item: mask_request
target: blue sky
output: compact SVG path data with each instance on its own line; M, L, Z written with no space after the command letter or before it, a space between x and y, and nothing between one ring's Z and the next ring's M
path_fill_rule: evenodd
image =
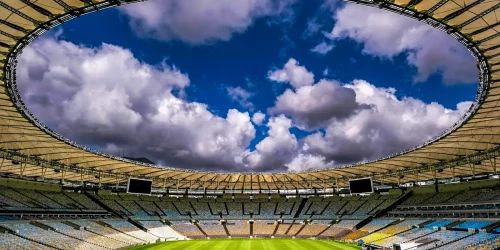
M62 25L58 31L49 33L35 42L21 59L20 88L29 108L50 127L73 140L110 153L119 154L124 151L134 157L147 157L162 165L220 171L280 171L330 167L384 156L416 145L442 132L460 117L474 98L477 87L477 75L473 59L464 48L447 36L415 21L378 10L331 1L298 2L290 0L280 2L263 0L259 6L252 6L251 2L222 7L188 7L168 1L155 1L106 10L84 16ZM109 95L91 93L103 78L104 93L139 74L149 74L136 92L145 94L134 98L134 80L121 94L126 102L109 102ZM182 105L182 110L192 110L196 115L180 116L186 121L203 113L196 126L172 121L173 113L160 111L166 97ZM101 56L110 56L104 69L89 70L85 76L74 73L56 75L61 72L72 72L85 66L101 67L93 60ZM110 74L120 74L119 65L123 59L136 61L121 81L108 79ZM331 96L321 96L322 91L312 91L322 79L328 79L323 87L332 91ZM149 84L170 86L158 92L148 92ZM250 121L256 112L266 114L263 122ZM343 106L348 101L353 101L355 106L345 116L338 113L350 109ZM232 122L227 113L235 109L240 120ZM346 101L320 103L323 98L335 98ZM206 140L221 141L212 151ZM114 111L113 105L124 105L124 114ZM381 127L395 126L399 132L394 134ZM367 87L381 95L365 96ZM148 13L158 10L159 18L152 20ZM290 80L297 71L301 74L300 82ZM181 13L170 18L162 18L174 10ZM168 79L173 74L183 76L172 83ZM208 129L205 135L194 134L193 130ZM80 96L91 97L85 101L97 104L86 106ZM203 18L199 13L219 13ZM62 64L66 60L75 62L73 66ZM352 18L354 12L367 18ZM155 124L156 118L170 121ZM178 137L169 135L170 131L183 135ZM356 150L359 144L372 145ZM98 83L85 83L87 77ZM303 80L314 74L314 81ZM127 133L116 133L122 126ZM43 67L35 62L46 60ZM67 83L72 76L76 84ZM313 50L318 44L324 50ZM121 53L130 53L126 56L113 56ZM80 108L69 108L70 102ZM54 54L58 61L47 57ZM166 77L155 77L155 73Z

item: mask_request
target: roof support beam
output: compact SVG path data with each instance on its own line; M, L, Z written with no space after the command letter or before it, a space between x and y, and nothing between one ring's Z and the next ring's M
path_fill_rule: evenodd
M56 17L49 11L33 3L28 0L19 0L28 6L41 14L51 18L52 18Z
M477 35L484 32L496 27L500 25L500 22L498 22L493 24L492 24L485 27L477 30L469 34L471 36Z
M7 9L17 15L31 22L37 24L35 25L40 25L42 24L38 21L21 12L14 8L8 5L2 1L0 1L0 6L1 6Z
M70 11L74 10L67 4L63 1L61 0L54 0L55 2L62 6L65 10Z
M472 8L485 1L486 0L478 0L474 2L452 13L446 16L441 20L445 22L446 22L468 11Z
M435 5L425 12L425 14L430 15L432 15L432 13L441 7L449 1L450 0L442 0Z
M6 25L7 26L13 29L20 31L24 33L27 33L28 31L22 27L20 26L7 21L0 19L0 24Z
M472 18L461 24L455 27L459 29L464 27L479 19L497 9L498 8L500 8L500 3L499 3L494 6L479 14L475 15Z

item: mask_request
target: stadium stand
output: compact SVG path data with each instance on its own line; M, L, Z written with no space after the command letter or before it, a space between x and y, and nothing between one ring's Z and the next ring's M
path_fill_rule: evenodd
M378 241L411 229L412 226L418 225L426 221L424 220L406 220L393 225L389 226L379 231L370 234L360 239L364 242L370 243L371 242L376 242ZM367 231L369 231L368 228Z
M81 228L77 229L69 225L62 222L44 221L43 224L47 225L54 229L58 232L60 232L64 234L81 240L92 244L94 245L85 244L90 249L103 249L111 247L112 248L119 248L127 246L115 240L109 239L109 238L86 231Z
M333 238L337 239L349 233L354 229L356 228L354 227L362 221L359 220L343 220L338 223L331 226L325 231L318 236L320 236L328 238Z
M203 238L207 236L197 227L197 226L192 223L188 221L171 221L171 228L182 235L183 235L190 238Z
M163 240L180 240L185 239L187 238L174 230L169 226L159 221L153 221L149 220L147 221L139 221L139 223L149 230L148 231L148 232Z
M298 233L301 228L305 226L306 225L302 222L295 221L297 222L293 223L286 234L290 236L294 236Z
M59 249L82 249L80 250L89 249L105 249L103 248L84 241L78 240L68 236L49 230L27 223L11 223L1 225L11 230L22 236L34 241L53 246Z
M424 250L431 249L453 242L458 241L470 235L472 233L460 231L438 231L425 236L424 236L426 239L431 240L429 243L419 248ZM446 247L442 248L445 249L449 249Z
M389 248L390 247L391 247L395 244L399 244L403 243L408 242L426 235L430 234L435 231L434 230L426 228L415 228L408 231L404 232L385 238L379 240L374 242L376 245Z
M454 227L454 228L459 229L480 229L488 226L494 223L494 221L467 221L455 226Z
M101 235L126 244L127 245L132 245L141 244L145 243L145 242L136 238L114 229L101 223L97 221L76 220L72 222L80 226L85 228L85 230L92 232L96 234Z
M500 33L498 29L499 1L400 0L396 1L360 0L355 2L414 17L449 34L462 44L476 57L479 74L479 86L474 104L454 126L433 141L383 159L338 168L290 173L253 173L237 174L188 171L166 167L161 169L151 164L100 153L61 136L44 125L28 110L18 91L16 76L17 57L29 43L53 27L84 14L136 1L110 0L48 0L44 1L0 0L0 64L2 71L0 79L2 107L0 118L1 167L0 194L0 249L117 249L159 240L212 237L226 237L232 234L247 236L253 227L253 235L285 237L298 236L313 236L363 242L375 247L390 247L394 244L418 242L418 249L494 249L500 247L500 185L496 163L499 156L499 89L496 84L500 81ZM350 195L347 189L349 179L371 175L378 186L391 187L389 191L378 189L371 195ZM150 179L155 183L153 196L124 195L124 185L131 176Z
M235 237L248 237L250 234L250 225L248 221L244 220L229 220L227 221L226 222L226 227L228 231L230 236Z
M278 225L277 225L276 221L272 220L255 220L253 226L253 234L258 237L268 237L273 235L274 231Z
M220 221L214 220L204 220L199 222L199 225L204 232L205 232L207 236L212 237L226 237L228 236L225 231L224 227L221 223Z
M471 246L475 246L488 245L489 242L495 242L499 236L499 235L492 234L488 233L478 233L473 235L451 243L443 246L441 246L436 249L446 250L465 249ZM495 249L490 244L491 249Z
M37 242L25 239L9 233L2 233L4 234L0 234L0 249L11 250L29 250L33 249L40 250L55 250L56 248L51 247L37 243Z
M318 235L322 232L327 229L327 228L330 224L331 221L326 221L316 220L309 223L305 224L303 229L302 229L298 235L298 236L303 237L314 237Z
M122 232L133 237L141 240L145 242L152 243L156 242L159 238L156 236L147 232L145 232L141 230L129 222L128 221L118 220L107 220L103 222L109 225L118 231Z

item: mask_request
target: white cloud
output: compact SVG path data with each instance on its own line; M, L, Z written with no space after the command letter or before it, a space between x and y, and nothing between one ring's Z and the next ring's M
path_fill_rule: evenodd
M317 131L312 134L298 141L297 151L294 156L286 165L288 169L296 171L329 167L337 165L373 159L401 151L417 145L443 132L457 121L467 110L472 102L463 102L458 104L455 110L447 109L437 103L425 103L420 100L409 97L398 99L394 88L379 88L363 80L356 80L349 84L341 84L333 80L323 79L314 84L299 82L294 84L301 87L287 89L282 95L278 96L274 106L269 112L276 115L284 114L291 118L294 126L307 130ZM300 65L302 71L300 75L312 74ZM276 77L275 79L291 79L291 77ZM277 69L276 72L282 72L286 69ZM295 60L292 65L299 64Z
M179 40L194 44L201 44L219 41L227 41L235 34L243 33L247 28L253 24L256 19L266 17L281 20L288 20L293 13L290 7L296 0L286 0L282 1L268 0L219 0L215 1L199 0L182 1L172 0L151 0L146 2L122 7L121 11L128 16L131 26L135 32L141 36L161 40Z
M432 74L438 73L442 74L443 80L448 83L470 83L477 82L478 74L475 66L476 62L469 52L463 46L450 36L430 26L413 19L383 10L370 7L352 4L346 4L344 8L337 9L334 16L336 23L329 37L336 39L349 38L364 44L363 52L371 55L390 58L403 52L407 52L407 60L409 64L415 66L418 72L414 80L418 82L427 80Z
M266 115L263 113L259 111L259 112L254 113L252 117L252 121L257 125L259 126L262 125L262 124L265 119Z
M241 162L241 158L246 155L248 146L255 136L255 131L249 114L230 109L225 117L220 117L211 113L205 104L187 101L173 95L172 90L181 90L190 84L188 76L175 67L163 64L155 66L140 62L128 50L115 46L106 44L96 48L88 48L52 38L42 38L27 47L19 59L18 72L18 83L20 91L27 105L36 116L56 131L80 143L91 145L107 152L119 154L123 149L127 155L146 157L169 166L216 170L227 169L244 171L245 167Z
M314 74L308 71L304 66L300 66L294 58L290 58L283 68L268 72L268 77L270 80L282 83L290 83L294 88L298 88L302 86L312 85L314 82Z
M346 86L354 90L356 94L356 100L360 103L371 106L371 109L365 109L345 120L332 122L325 130L324 134L316 133L305 138L304 143L308 144L307 153L322 155L328 160L332 160L336 163L353 163L359 161L381 157L413 147L443 132L453 124L464 114L472 102L465 102L457 104L457 109L453 110L447 109L437 103L427 104L417 99L411 98L398 99L395 95L395 89L378 88L364 80L357 80Z
M313 74L292 58L282 68L268 72L268 78L274 81L291 84L291 88L277 99L267 123L268 135L250 152L249 146L256 133L253 123L259 125L264 123L267 116L260 112L250 114L232 109L223 117L212 114L205 104L187 101L173 94L173 90L182 92L190 83L189 77L174 66L165 64L151 65L139 61L128 50L112 45L90 48L51 38L42 38L27 47L19 60L17 77L19 88L25 102L35 115L56 131L81 143L98 147L104 151L117 154L123 149L128 155L146 157L169 166L209 170L254 171L296 171L326 167L384 156L417 145L447 129L469 108L470 102L459 103L454 111L434 102L429 104L413 98L397 99L394 89L378 88L363 80L356 80L349 84L341 84L333 80L324 79L315 83ZM322 130L299 140L290 130L293 126L306 129L322 128Z
M370 108L366 105L361 105L356 102L356 94L352 89L341 86L338 82L331 80L321 80L312 86L313 74L309 72L302 66L298 66L298 62L294 59L290 59L283 69L277 69L269 74L272 80L283 82L290 82L296 89L287 89L282 95L278 96L274 106L267 111L271 114L284 114L293 119L294 123L303 129L310 130L316 129L323 126L336 119L344 119L356 113L359 109Z
M310 130L316 129L325 125L334 120L341 120L353 115L362 109L369 108L368 105L361 105L356 102L356 94L352 89L341 86L338 82L327 80L323 80L311 86L303 86L294 91L290 89L286 90L281 96L278 96L274 107L270 108L269 112L273 114L284 114L293 118L294 122L303 129Z
M334 46L325 42L321 42L313 48L312 47L311 52L322 55L326 55L329 52L334 48Z
M313 155L309 154L299 153L292 161L286 164L286 167L287 165L289 171L293 171L297 172L307 170L321 169L333 167L333 162L331 161L328 162L325 157L324 157L320 155Z
M250 92L238 86L239 87L227 87L226 89L231 100L236 102L242 106L248 109L253 110L254 106L252 102L248 101L253 95L254 94Z
M255 151L251 152L245 157L244 162L253 169L257 169L261 171L268 171L273 169L278 170L276 169L286 170L285 164L291 161L297 153L298 146L298 142L294 134L289 131L292 126L292 121L281 114L280 116L270 118L267 126L269 127L268 136L258 143Z

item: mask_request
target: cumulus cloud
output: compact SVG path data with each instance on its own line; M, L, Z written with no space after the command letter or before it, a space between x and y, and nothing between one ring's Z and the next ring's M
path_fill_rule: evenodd
M173 94L190 84L189 76L176 68L165 64L151 65L139 61L127 50L116 46L105 44L97 48L88 48L52 38L39 39L27 48L19 59L18 76L19 89L27 105L34 114L56 131L80 143L95 146L106 152L119 154L123 149L128 155L146 157L169 166L215 170L240 168L245 166L239 160L246 154L250 142L255 136L255 131L249 114L230 109L225 117L220 117L211 113L205 104L187 101Z
M287 166L289 171L293 171L297 172L307 170L311 170L329 168L334 166L332 161L327 161L325 157L320 155L316 155L300 153L291 161L285 165Z
M352 89L341 86L339 82L331 80L324 79L313 85L314 78L312 73L302 66L298 66L298 62L294 59L290 59L285 65L283 69L277 69L269 73L269 78L276 81L283 82L289 82L296 89L287 89L282 95L278 96L274 106L268 110L270 114L284 114L292 118L295 124L304 129L309 130L316 129L336 119L344 119L354 114L359 110L365 108L369 108L369 105L361 105L356 102L356 93Z
M312 85L314 82L314 74L308 71L304 66L300 66L295 59L291 58L287 62L282 69L278 69L268 72L268 77L270 80L282 83L289 83L295 88L299 88L302 86Z
M17 71L19 89L27 105L33 113L54 130L82 144L91 145L109 153L119 154L123 149L128 155L145 157L168 166L208 170L252 171L277 171L315 169L384 156L416 145L442 132L454 123L470 107L470 102L459 103L456 109L447 109L437 103L426 103L410 97L399 99L395 96L396 89L378 88L363 80L357 80L347 84L341 84L334 80L324 79L315 83L313 74L295 60L289 60L283 68L270 71L268 76L271 80L290 84L290 89L277 98L273 111L265 124L268 129L267 136L256 144L254 151L248 148L256 133L254 125L264 124L267 116L258 111L252 115L231 108L224 117L212 114L204 103L189 102L182 98L184 88L191 84L188 75L172 65L165 64L151 65L137 60L131 52L123 48L107 44L94 48L80 46L53 38L42 38L27 47L20 58ZM294 127L319 130L301 139L296 137L290 130Z
M303 142L306 147L305 152L325 157L326 161L333 161L337 164L350 163L381 157L418 145L443 132L458 120L467 110L472 102L463 102L458 104L455 110L447 109L437 103L426 104L420 100L409 97L398 99L395 95L396 90L391 88L378 88L364 80L357 80L346 86L355 91L357 102L373 107L369 109L365 109L345 120L333 122L327 126L324 133L319 132L306 137Z
M276 69L277 75L273 71L268 75L276 75L275 79L285 82L295 78L303 81L296 80L294 84L281 95L277 97L274 107L268 109L269 113L274 115L283 114L292 119L292 125L302 129L316 132L298 141L297 152L291 161L285 164L289 170L296 171L310 169L316 169L378 158L410 148L426 141L443 132L458 120L467 110L472 102L464 102L457 104L456 109L448 109L437 103L425 103L420 100L409 97L398 99L394 88L379 88L363 80L356 80L348 84L341 84L335 80L323 79L316 83L311 83L310 77L292 77L293 73L286 74L286 66L282 69ZM302 66L297 66L298 62L292 59L288 71L297 72L294 67L299 67L300 76L313 74Z
M334 46L325 42L322 42L320 43L311 49L311 52L322 55L326 55L329 52L334 48Z
M252 117L252 121L257 125L259 126L262 125L262 124L265 119L266 115L263 113L259 111L259 112L254 113Z
M255 169L262 171L269 171L270 169L277 170L287 170L285 164L289 163L296 156L299 144L295 135L290 132L290 128L292 127L292 121L283 115L270 118L267 126L269 127L268 136L266 137L255 146L256 150L247 155L244 160L245 164Z
M369 108L369 106L359 104L356 100L356 94L352 89L341 86L337 81L323 80L311 86L305 86L301 87L295 91L288 89L276 99L275 106L269 109L269 113L277 114L281 113L293 118L296 124L303 129L310 130L321 127L334 120L341 120L353 115L362 109Z
M330 38L337 39L350 38L364 45L363 53L380 57L391 58L403 52L407 52L407 60L409 64L415 66L418 72L414 80L418 82L427 80L432 74L439 73L446 83L472 83L477 82L478 74L474 59L464 46L448 35L430 26L413 19L390 12L370 7L346 3L345 7L337 9L334 16L336 23L330 34Z
M274 22L289 20L293 14L291 7L296 0L240 0L236 1L230 0L220 0L216 1L196 0L185 1L169 0L151 0L146 2L122 7L121 10L129 19L130 26L139 35L143 37L152 38L160 40L178 40L193 44L201 44L219 41L227 41L235 34L243 33L247 28L253 24L256 19L267 17L274 19Z
M239 87L227 87L226 89L231 100L236 102L241 106L251 110L253 110L254 107L253 103L248 100L254 95L250 92L238 86Z

